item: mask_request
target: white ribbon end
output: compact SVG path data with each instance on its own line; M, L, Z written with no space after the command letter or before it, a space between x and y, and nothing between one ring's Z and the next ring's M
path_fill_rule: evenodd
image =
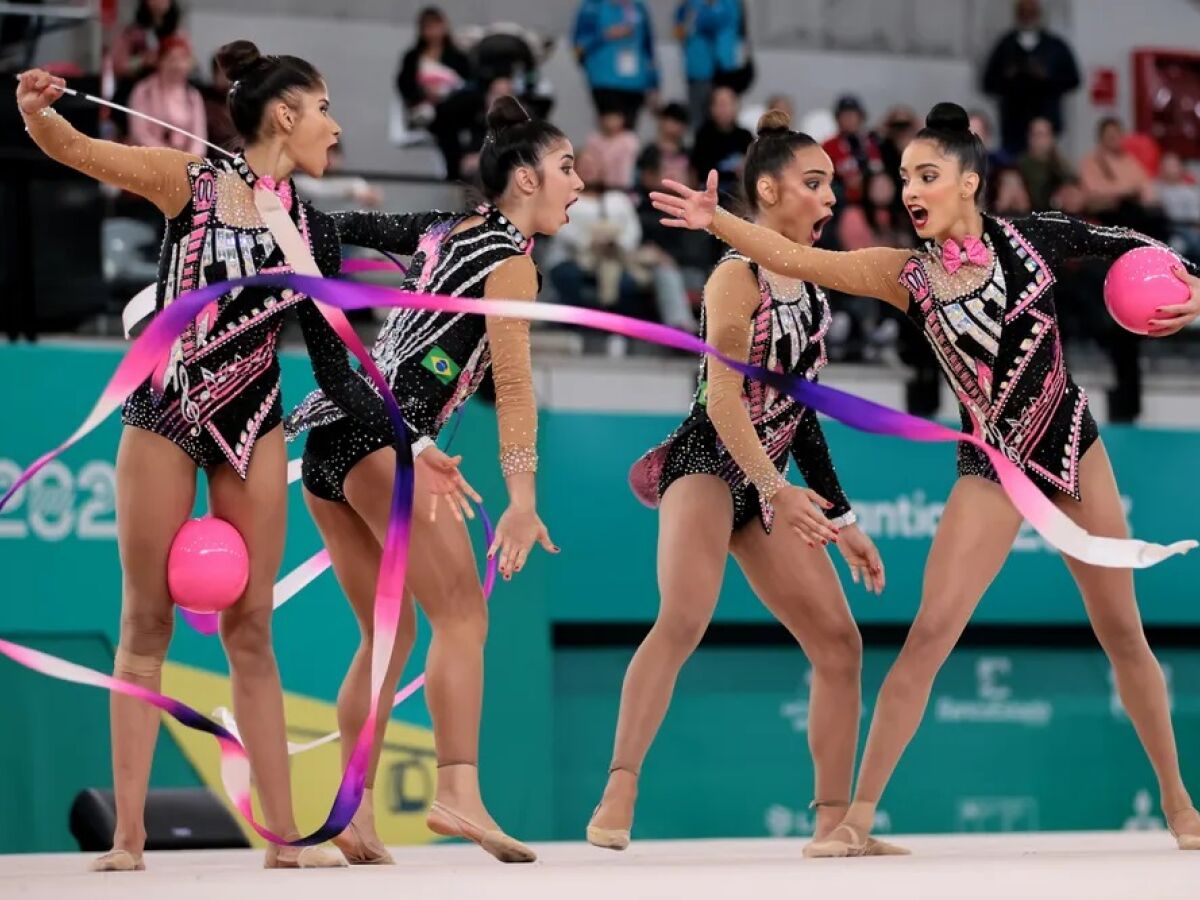
M1136 568L1146 568L1157 564L1175 555L1183 555L1200 546L1196 540L1185 540L1166 545L1162 545L1144 542L1139 550Z

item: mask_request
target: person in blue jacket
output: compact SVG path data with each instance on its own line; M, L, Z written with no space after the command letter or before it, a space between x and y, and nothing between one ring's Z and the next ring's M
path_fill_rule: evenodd
M653 26L650 13L644 0L583 0L574 24L573 43L578 58L586 73L598 114L619 110L624 115L629 128L634 129L642 106L648 99L652 108L657 106L659 74L655 59Z
M707 117L709 100L715 80L720 73L732 71L742 66L741 45L742 0L681 0L675 12L675 33L683 48L689 112L693 122L700 123Z

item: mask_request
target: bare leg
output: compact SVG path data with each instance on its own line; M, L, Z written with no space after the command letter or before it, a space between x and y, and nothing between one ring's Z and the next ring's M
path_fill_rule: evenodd
M659 612L656 621L630 661L624 681L609 781L589 826L589 839L601 846L623 850L632 824L639 772L650 746L664 718L681 668L701 640L709 624L718 599L728 554L733 517L729 486L712 475L692 475L677 480L666 492L661 503L658 549Z
M1180 770L1164 677L1145 637L1135 597L1132 571L1091 566L1071 558L1063 557L1079 587L1094 630L1111 663L1122 702L1145 749L1158 780L1163 811L1176 833L1193 839L1179 842L1200 850L1200 820L1184 784ZM1072 519L1092 534L1126 539L1128 530L1115 479L1104 445L1097 440L1081 460L1081 503L1062 496L1057 502Z
M333 570L356 616L361 636L359 645L339 691L337 708L343 770L348 765L353 746L367 718L369 706L375 589L381 554L379 545L371 531L348 505L319 498L304 490L304 499L331 558ZM392 861L376 832L373 813L373 790L385 733L390 718L392 701L398 682L415 640L415 613L410 596L405 596L393 652L382 689L370 762L366 775L364 798L349 827L335 843L351 863L388 863Z
M810 845L811 856L842 856L862 850L860 840L869 833L879 799L900 758L921 722L936 674L955 645L982 596L1004 562L1022 521L1000 486L972 475L960 478L951 492L928 558L920 608L899 655L881 687L862 762L855 797L841 827L834 830L830 840Z
M814 765L815 801L832 805L818 805L814 840L824 839L842 819L850 798L861 708L862 642L836 572L825 548L812 549L794 530L780 526L768 533L753 525L734 534L732 550L756 595L796 639L812 665L813 675L809 705L808 739Z
M471 838L503 861L522 862L535 860L534 853L502 832L487 811L480 793L478 774L478 750L483 684L483 651L489 618L466 525L444 514L431 523L424 516L414 516L409 557L409 590L417 597L431 625L432 636L427 663L426 696L432 718L439 769L437 795L428 822L435 831ZM344 488L349 503L382 545L386 531L394 469L394 452L390 449L377 451L358 463L347 476ZM415 509L428 509L432 498L418 479L415 497Z
M230 664L234 710L250 760L267 827L284 838L299 836L293 813L282 689L271 638L273 591L283 553L287 507L286 452L281 426L258 438L244 482L230 466L221 465L209 473L210 506L213 514L230 522L241 533L248 549L250 565L249 581L242 599L221 614L220 633ZM301 848L269 846L267 865L318 867L346 864L340 853L330 848Z
M118 546L124 575L120 636L113 676L157 692L161 690L161 671L172 633L174 611L166 580L166 560L173 537L191 513L194 504L196 468L192 460L168 439L140 429L126 426L122 434L117 459L117 502ZM110 703L116 820L112 852L96 860L91 868L101 871L140 869L145 842L144 807L161 714L157 709L137 699L113 692Z

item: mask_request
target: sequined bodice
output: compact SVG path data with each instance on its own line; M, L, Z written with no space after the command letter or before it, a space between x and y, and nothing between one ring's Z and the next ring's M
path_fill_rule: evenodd
M158 377L165 390L156 396L148 383L126 405L125 420L176 439L208 432L240 474L245 475L260 425L279 412L280 375L277 351L283 311L296 306L319 382L348 377L352 374L343 346L306 297L289 290L237 287L203 309L175 342ZM184 293L214 283L275 271L291 271L283 253L257 214L250 187L256 179L241 159L189 164L191 199L180 213L168 221L160 259L158 302L160 310ZM290 214L324 275L336 274L340 265L340 246L331 219L296 200Z
M831 312L827 298L821 289L806 282L782 276L761 268L740 254L728 253L722 261L733 259L745 262L751 267L759 286L760 302L754 314L749 362L775 372L794 374L811 381L828 362L824 340L831 323ZM799 414L799 407L790 397L753 379L745 379L743 388L744 396L756 428L761 429L771 423ZM707 357L700 364L692 414L703 414L707 398ZM707 321L706 312L701 308L701 331L705 332Z
M485 320L482 316L396 308L389 315L372 349L373 357L390 384L408 423L419 434L435 438L449 417L474 394L490 366L491 359ZM485 221L455 233L467 217L449 217L436 222L422 234L402 288L407 290L476 298L483 297L488 275L509 258L528 252L531 243L494 207L479 210ZM341 413L317 391L287 418L288 436L340 419Z
M1076 493L1080 430L1087 399L1067 373L1053 300L1054 274L1032 241L1009 223L987 217L983 238L990 255L988 266L965 265L951 276L943 267L937 247L916 253L902 271L901 280L910 293L909 315L923 331L959 401L964 429L981 437L1067 493Z

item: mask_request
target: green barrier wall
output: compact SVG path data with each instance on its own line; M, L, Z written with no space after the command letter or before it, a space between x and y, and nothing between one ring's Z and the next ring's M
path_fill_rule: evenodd
M1116 829L1150 823L1144 804L1152 797L1151 817L1158 815L1155 779L1111 684L1108 662L1098 650L959 649L939 675L924 723L902 760L880 808L877 824L881 831L918 832ZM681 673L672 707L642 771L636 827L640 838L808 835L814 824L807 806L814 797L807 727L809 666L797 648L701 648ZM555 832L578 840L602 791L609 762L621 682L629 650L570 650L560 653L555 664ZM1172 702L1186 778L1200 779L1196 750L1200 745L1200 653L1169 650L1160 655L1172 685ZM895 654L891 649L867 649L863 676L864 704L859 754L879 686Z
M488 651L483 746L484 792L499 821L529 839L576 838L597 797L608 757L622 670L632 650L554 650L553 623L648 623L654 616L656 515L635 502L624 481L630 463L674 427L672 417L542 412L540 506L562 555L552 559L538 551L518 580L496 585ZM884 804L894 828L927 830L1084 827L1131 816L1137 791L1153 783L1126 723L1111 714L1107 669L1097 654L1012 649L1011 653L957 653L938 686L967 710L944 722L930 715ZM753 650L702 649L682 679L677 702L652 759L637 827L643 836L796 833L804 829L811 771L803 733L793 724L803 703L805 662L796 650L767 647ZM108 670L117 635L120 579L115 540L113 461L120 430L117 416L43 472L0 516L0 569L5 575L0 634ZM107 698L95 690L53 683L0 659L0 696L5 697L5 732L0 851L70 849L66 805L79 787L109 785ZM845 580L854 612L863 623L906 623L914 612L930 536L953 475L953 449L864 436L830 424L829 437L845 485L890 567L886 597L871 598ZM0 346L0 397L6 416L0 435L0 489L82 420L119 358L116 348ZM1104 432L1138 536L1167 541L1199 533L1200 483L1190 474L1200 456L1200 433L1109 429ZM357 629L331 575L325 575L276 615L275 642L285 687L294 694L332 703L357 639ZM1031 534L1023 534L1013 558L979 609L979 622L1085 624L1082 606L1061 562ZM1136 575L1144 618L1158 624L1200 624L1200 553ZM495 517L503 511L505 494L496 463L495 415L478 402L467 409L452 447ZM1200 683L1200 660L1180 650L1174 655L1182 748L1198 747L1194 700L1181 686ZM221 674L227 670L219 643L180 627L171 648L171 661ZM296 488L292 488L284 569L297 565L320 546ZM732 565L717 615L720 622L770 621ZM164 731L153 778L158 787L198 783L198 777ZM284 360L285 396L295 403L313 386L305 359L289 355ZM864 692L871 698L893 651L869 652ZM1029 705L1045 701L1054 709L1046 724L1009 721ZM424 700L414 699L395 712L399 720L429 726ZM428 639L424 624L409 675L419 672Z

